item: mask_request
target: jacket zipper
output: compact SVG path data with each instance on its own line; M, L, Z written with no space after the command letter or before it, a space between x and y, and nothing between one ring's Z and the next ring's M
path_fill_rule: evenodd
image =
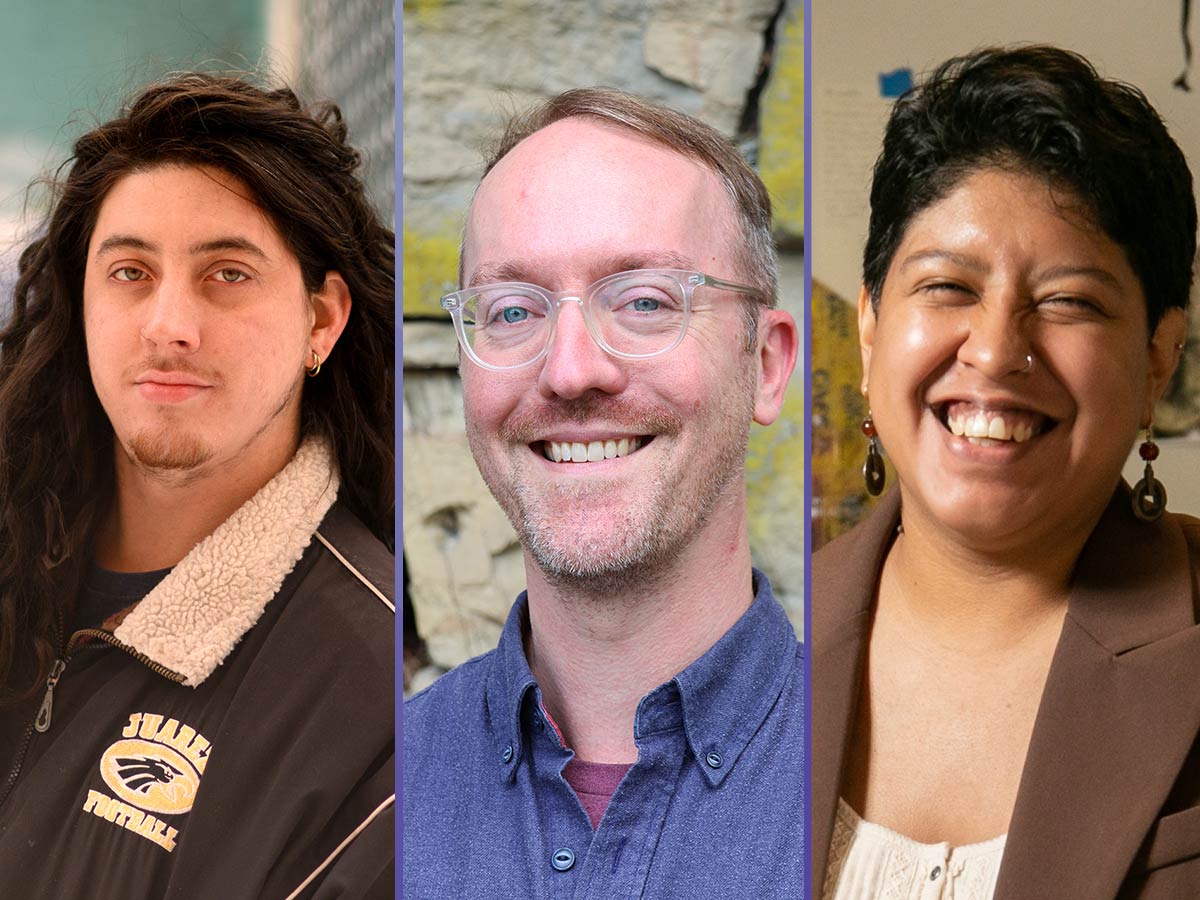
M185 676L164 666L117 639L112 633L97 629L83 629L73 633L66 649L66 659L69 659L81 638L88 637L94 638L126 653L158 675L170 681L182 684L185 680Z
M45 733L51 727L53 707L53 692L81 638L91 637L127 653L160 676L176 683L182 683L186 677L165 667L118 640L111 633L96 629L84 629L73 633L63 652L62 657L55 660L46 681L46 688L40 708L33 722L27 727L18 752L0 796L0 807L4 803L18 778L34 732ZM62 635L62 624L60 615L59 634Z
M34 722L34 729L39 733L44 733L50 728L53 703L53 691L67 663L62 659L56 659L46 682L46 691L38 713Z
M6 801L18 778L36 726L42 717L43 710L47 708L47 699L44 697L42 705L33 721L26 728L20 746L0 795L0 807ZM65 666L65 659L56 659L47 682L47 694L51 693ZM56 643L62 647L65 626L62 610L60 608L57 615ZM49 711L46 710L47 728L49 723ZM49 679L53 677L53 684Z

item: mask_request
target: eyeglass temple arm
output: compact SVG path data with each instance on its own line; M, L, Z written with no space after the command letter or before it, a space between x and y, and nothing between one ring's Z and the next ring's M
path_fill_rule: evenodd
M702 285L751 295L761 299L763 294L759 289L748 286L726 281L700 273L698 273L689 279L696 286Z

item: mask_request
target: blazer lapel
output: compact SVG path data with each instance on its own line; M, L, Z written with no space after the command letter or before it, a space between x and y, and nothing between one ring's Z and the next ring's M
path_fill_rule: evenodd
M898 489L887 494L860 527L834 541L812 557L812 695L811 742L812 751L811 786L811 897L820 898L825 878L841 780L861 685L872 607L883 560L898 521L900 500Z
M1144 838L1156 819L1200 726L1200 627L1196 626L1188 547L1179 525L1169 516L1152 525L1136 521L1129 511L1128 487L1117 493L1080 557L1064 627L1049 671L1022 774L994 900L1027 900L1031 897L1052 897L1056 900L1101 900L1115 896Z

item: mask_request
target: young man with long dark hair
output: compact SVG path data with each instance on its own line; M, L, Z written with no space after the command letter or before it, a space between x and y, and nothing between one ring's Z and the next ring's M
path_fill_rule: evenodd
M336 106L304 107L289 90L263 90L238 79L186 74L147 88L116 118L78 139L43 229L21 256L12 314L0 337L0 764L0 881L15 897L212 897L391 896L393 726L393 236L366 199L355 152Z

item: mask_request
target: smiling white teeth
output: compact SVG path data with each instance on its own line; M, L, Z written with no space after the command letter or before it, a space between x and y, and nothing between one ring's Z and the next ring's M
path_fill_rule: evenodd
M598 440L587 442L566 442L544 441L542 445L542 452L545 457L555 462L587 463L623 457L641 448L641 438L628 438Z
M946 426L951 433L957 436L964 437L973 443L978 443L982 440L1024 442L1033 437L1037 430L1037 424L1030 419L1032 414L1019 411L999 412L969 411L957 413L948 410L946 417Z

